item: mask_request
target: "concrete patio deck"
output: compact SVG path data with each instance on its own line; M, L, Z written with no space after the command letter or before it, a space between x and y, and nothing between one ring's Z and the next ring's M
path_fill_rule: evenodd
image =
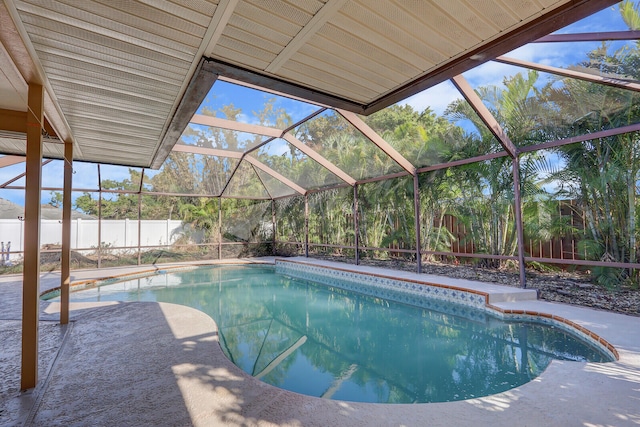
M216 323L209 317L196 309L165 303L93 303L71 304L71 323L67 326L58 325L57 303L41 302L40 363L40 380L36 388L24 393L19 392L21 305L21 276L0 277L0 426L26 425L31 426L112 426L170 425L175 426L421 426L640 426L640 318L584 308L535 300L516 289L477 282L463 283L454 279L299 258L295 260L457 286L468 286L492 294L491 303L505 309L522 309L559 315L591 330L615 346L621 357L618 361L600 364L555 361L534 381L506 392L482 398L456 402L408 405L379 405L328 400L301 395L275 388L247 375L230 362L219 348ZM73 281L130 273L150 266L72 272ZM44 273L41 280L42 291L59 285L58 273ZM273 257L259 260L273 262Z

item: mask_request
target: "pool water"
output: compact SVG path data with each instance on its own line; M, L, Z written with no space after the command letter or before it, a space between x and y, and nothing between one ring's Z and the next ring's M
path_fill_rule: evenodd
M601 362L611 360L607 354L561 329L535 323L503 321L483 312L475 312L473 316L457 316L342 290L277 274L272 266L220 266L154 276L112 284L71 294L72 301L155 301L182 304L205 312L218 323L221 347L232 362L249 374L277 387L308 395L341 400L386 403L412 403L454 401L498 393L526 383L540 374L553 359L563 360Z

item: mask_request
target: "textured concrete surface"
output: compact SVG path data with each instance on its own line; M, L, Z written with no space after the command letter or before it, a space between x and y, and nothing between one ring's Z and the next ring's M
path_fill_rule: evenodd
M53 322L56 306L43 303L43 325L50 325L40 334L55 348L51 369L41 374L38 388L21 396L10 383L15 376L2 370L2 390L9 390L9 397L1 401L0 425L16 425L79 426L138 426L142 425L209 426L481 426L640 426L640 318L526 299L495 303L503 308L533 310L560 315L592 330L616 346L620 354L620 361L602 364L555 362L536 380L504 393L460 402L408 405L379 405L326 400L287 392L262 383L244 373L227 360L218 344L217 329L213 320L195 309L164 303L120 303L102 306L94 304L72 305L72 323L67 332ZM21 286L4 277L0 283L0 323L2 329L4 366L5 338L16 334L16 319L4 316L15 312L4 301L13 301ZM74 279L107 276L117 271L74 272ZM399 275L394 270L385 273Z

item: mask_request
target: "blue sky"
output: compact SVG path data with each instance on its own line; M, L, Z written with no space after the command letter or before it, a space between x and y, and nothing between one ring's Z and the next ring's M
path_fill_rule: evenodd
M98 189L98 178L97 165L80 162L74 162L73 188L90 190L93 189ZM63 183L63 161L59 160L54 160L42 168L42 187L62 187ZM129 178L129 167L106 165L101 165L101 178L119 181ZM0 168L0 183L4 183L25 172L25 163L20 163L9 167ZM0 197L11 201L20 205L24 205L24 190L18 190L0 189ZM42 191L41 202L46 205L51 200L50 191ZM13 186L25 186L25 178L21 178L10 185ZM83 194L79 192L74 192L73 197L74 199ZM132 168L140 171L140 168Z
M253 124L258 124L259 120L256 114L264 109L265 104L271 99L275 99L274 108L277 109L283 108L290 116L293 123L302 119L318 109L319 107L311 104L245 87L226 82L222 80L218 80L214 85L213 89L207 96L198 111L200 114L205 107L218 112L225 106L231 104L242 110L242 114L238 117L238 121ZM221 113L217 113L218 117L227 118Z

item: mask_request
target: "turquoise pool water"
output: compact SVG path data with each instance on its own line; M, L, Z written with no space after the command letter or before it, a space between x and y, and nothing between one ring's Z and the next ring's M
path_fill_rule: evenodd
M386 403L415 403L450 401L490 395L524 384L539 375L553 359L600 362L611 360L607 354L561 329L535 323L502 321L483 312L466 310L428 310L276 274L272 266L221 266L153 276L72 293L71 301L155 301L181 304L196 308L210 315L219 325L221 347L230 360L246 372L272 385L303 394L341 400ZM464 315L445 314L456 311Z

